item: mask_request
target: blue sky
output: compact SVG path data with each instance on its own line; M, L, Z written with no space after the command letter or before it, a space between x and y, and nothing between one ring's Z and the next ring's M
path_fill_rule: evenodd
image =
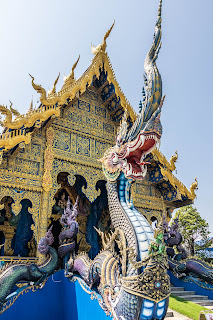
M146 54L151 44L158 7L158 0L135 0L131 1L111 0L70 1L40 0L12 0L1 2L0 7L0 104L9 104L9 98L22 114L28 109L33 94L34 104L39 99L32 87L28 72L35 76L35 82L42 84L46 89L51 88L60 70L61 78L58 85L58 90L61 86L63 75L68 75L74 62L80 53L81 55L75 74L77 78L82 74L89 65L93 56L90 50L91 42L95 45L100 43L105 32L115 18L115 26L108 40L107 50L109 55L119 84L132 105L137 111L143 84L143 65ZM161 145L161 150L168 160L177 148L179 156L177 164L177 176L188 188L197 175L199 186L195 204L202 216L209 222L210 230L213 235L213 218L212 201L213 197L212 136L213 103L211 95L213 91L212 86L213 64L212 60L213 42L213 0L163 0L163 19L162 23L163 41L157 64L163 80L163 91L166 96L162 113L163 134Z

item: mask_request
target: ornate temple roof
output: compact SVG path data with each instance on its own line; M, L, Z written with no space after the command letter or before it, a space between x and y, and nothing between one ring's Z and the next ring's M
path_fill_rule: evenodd
M97 89L101 96L104 105L107 109L112 119L119 124L125 111L127 112L129 126L136 120L136 113L125 96L116 79L110 60L106 51L106 40L114 25L114 21L112 26L106 33L101 44L96 47L91 47L94 57L90 65L80 78L76 80L74 76L74 71L79 61L80 56L74 64L70 73L64 80L64 84L60 90L56 93L56 87L59 77L55 80L52 90L47 93L45 89L40 85L36 84L32 75L32 87L40 94L40 106L36 110L30 107L26 114L22 115L10 105L10 108L0 105L0 112L6 116L2 123L4 130L0 137L0 156L2 159L4 153L17 147L21 144L29 144L36 128L40 127L54 117L59 117L63 108L72 102L75 98L79 98L87 89L91 85ZM194 191L197 187L197 180L192 184L189 191L172 173L175 169L175 163L177 159L177 153L168 161L162 153L156 148L150 156L151 167L155 172L153 175L153 183L158 183L162 193L171 194L171 198L167 201L178 201L187 204L193 200L196 196ZM177 207L181 204L177 202ZM15 118L13 121L13 115Z

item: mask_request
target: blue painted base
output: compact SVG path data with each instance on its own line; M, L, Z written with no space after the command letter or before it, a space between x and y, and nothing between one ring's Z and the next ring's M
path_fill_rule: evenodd
M15 319L30 320L85 320L91 319L108 320L112 318L106 315L99 305L97 300L91 300L90 296L85 292L83 290L77 281L74 284L64 277L64 271L60 271L50 277L45 285L43 289L39 289L35 292L30 291L20 296L10 308L3 313L0 317L1 320L11 320Z
M190 291L194 291L199 295L203 295L208 296L208 298L213 300L213 290L211 290L205 289L199 286L194 282L190 281L191 282L186 282L182 280L175 277L171 271L168 272L168 273L170 277L171 282L174 286L179 287L184 287L184 289Z

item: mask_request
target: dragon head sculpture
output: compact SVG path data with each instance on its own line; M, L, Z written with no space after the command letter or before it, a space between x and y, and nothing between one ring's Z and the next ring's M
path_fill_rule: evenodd
M145 177L147 169L144 159L153 149L160 140L162 132L162 128L160 120L161 109L163 104L164 96L162 99L162 85L161 76L156 65L156 61L161 45L161 22L162 0L160 0L158 15L158 18L155 27L155 31L152 45L146 57L144 65L144 87L142 91L143 98L143 102L140 102L140 111L134 123L130 129L128 127L127 118L127 114L125 111L116 139L116 145L105 152L104 156L100 160L103 166L103 170L107 179L110 181L115 181L118 177L121 171L123 171L126 178L137 179L142 179Z
M119 175L121 171L124 173L126 178L137 179L142 179L145 177L147 169L147 163L144 159L156 146L160 140L162 132L162 126L160 120L161 108L164 100L163 98L148 120L146 116L146 106L144 103L144 107L129 131L127 130L128 126L127 121L127 115L125 112L116 138L116 145L106 151L101 161L103 166L103 170L108 180L115 181Z

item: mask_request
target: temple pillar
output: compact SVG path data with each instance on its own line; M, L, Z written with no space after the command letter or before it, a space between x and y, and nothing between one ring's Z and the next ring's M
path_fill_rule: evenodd
M3 232L5 238L4 247L4 255L7 256L12 256L14 251L11 247L12 246L12 242L15 232L16 228L12 226L10 226L8 221L5 221L4 225L1 225L0 227L0 231L4 231Z
M51 214L51 212L49 206L50 189L52 188L52 166L54 158L53 147L54 135L54 131L52 127L48 127L46 131L46 148L44 154L44 172L42 186L43 190L42 194L41 205L39 221L39 237L38 241L43 237L46 235L48 224L48 219ZM39 256L39 262L43 262L44 258L38 251L37 254L38 258Z

